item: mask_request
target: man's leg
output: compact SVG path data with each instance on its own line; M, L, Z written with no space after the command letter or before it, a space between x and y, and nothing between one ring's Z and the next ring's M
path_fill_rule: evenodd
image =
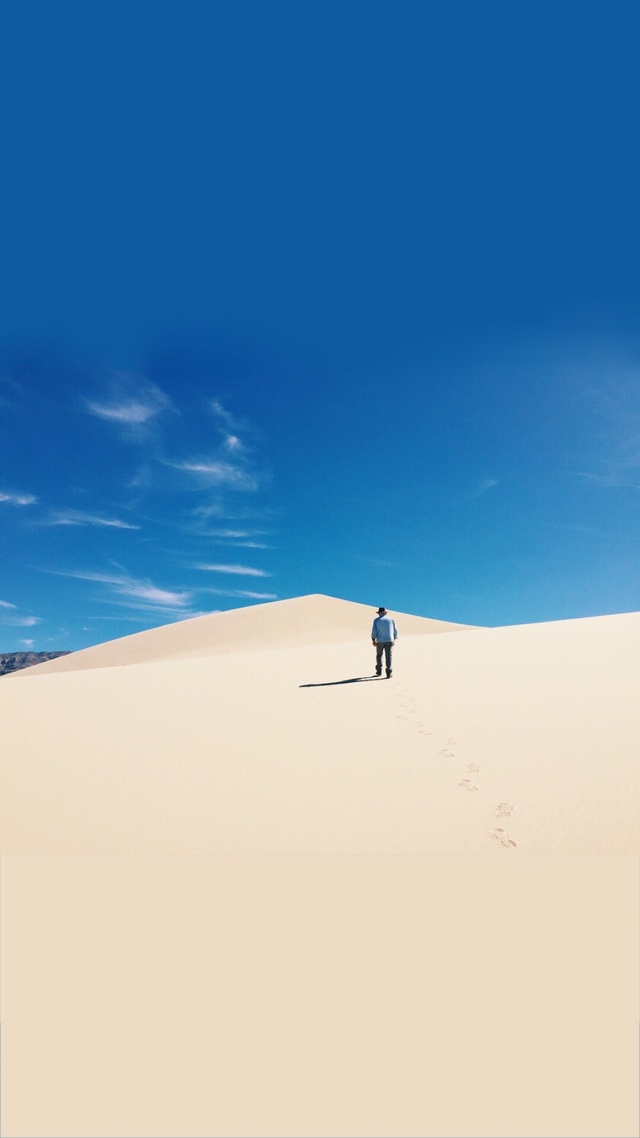
M392 649L393 645L391 642L384 645L385 651L386 675L388 677L390 677L392 673Z
M384 647L382 643L376 643L376 675L380 676L382 672L382 659L383 647Z

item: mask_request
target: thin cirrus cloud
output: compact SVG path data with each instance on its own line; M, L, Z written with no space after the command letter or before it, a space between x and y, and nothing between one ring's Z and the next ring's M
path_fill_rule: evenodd
M199 563L193 566L198 570L235 575L258 577L268 577L272 575L264 570L241 565L214 564L208 563Z
M0 502L4 502L16 506L27 506L35 503L39 500L33 495L29 494L1 491L0 492Z
M41 622L42 618L33 616L22 617L10 616L5 616L0 614L0 623L16 627L32 627Z
M235 431L241 428L240 420L225 408L219 400L213 398L208 400L208 405L213 414L221 420L230 431Z
M104 621L127 622L135 624L148 624L149 620L149 613L160 615L164 614L172 617L174 622L210 615L214 610L192 611L164 610L156 608L151 608L147 609L143 608L138 609L139 615L135 616L119 613L117 616L113 615L96 615L91 618L95 621Z
M256 509L244 506L240 507L235 503L229 503L221 496L216 500L197 507L189 511L189 516L196 519L196 524L201 527L210 522L229 521L238 524L255 521L263 522L273 517L274 510L266 507ZM209 529L199 528L200 536L217 537L222 533L219 529ZM260 530L252 530L250 536L264 534L272 531Z
M156 385L129 375L121 374L116 377L111 385L111 397L105 400L84 400L84 406L86 411L92 415L120 426L134 430L146 427L164 411L175 410L169 397Z
M250 541L223 541L219 543L230 547L239 549L244 548L249 548L253 549L266 550L272 548L265 543Z
M228 590L206 587L200 591L220 596L261 600L277 600L277 594L273 593L258 592L248 590L232 589Z
M247 539L266 534L269 531L248 529L219 529L208 531L208 536L218 537L222 539L234 540Z
M216 399L209 399L208 405L211 412L223 425L218 427L223 437L223 445L226 452L238 455L249 454L251 450L240 437L239 431L245 432L252 430L247 422L243 422L230 412Z
M199 481L207 486L217 486L240 491L256 491L259 487L259 482L256 476L240 465L217 459L193 459L180 462L166 462L166 465L176 470L195 476Z
M249 540L252 536L252 531L232 530L213 530L206 532L206 536L214 539L214 544L221 545L233 548L248 548L264 550L271 548L267 543L253 540ZM253 531L258 534L265 531Z
M108 518L70 509L66 510L53 512L47 519L43 520L40 524L47 526L90 526L107 527L128 530L140 530L140 525L125 522L116 518Z
M208 614L205 611L160 604L143 600L129 600L104 598L101 603L116 606L120 609L130 610L142 615L168 616L174 619L190 619ZM91 619L97 620L102 618L94 615Z
M611 488L634 489L640 489L640 475L634 477L624 473L611 471L610 473L603 474L584 472L576 472L576 476L591 485Z
M14 611L17 607L16 605L6 601L2 600L0 600L0 608L14 609Z
M140 580L125 574L107 574L85 571L63 570L48 570L57 575L106 585L116 597L111 603L120 603L129 608L132 602L136 602L142 607L159 611L168 611L173 612L185 609L192 602L192 593L185 590L177 591L162 589L148 580Z

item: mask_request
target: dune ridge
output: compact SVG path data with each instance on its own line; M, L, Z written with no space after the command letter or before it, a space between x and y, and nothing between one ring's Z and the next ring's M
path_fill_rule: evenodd
M164 659L176 659L315 644L343 643L367 634L375 615L375 607L318 594L288 600L263 603L193 618L127 636L72 653L66 657L36 665L30 671L30 675L147 663ZM395 614L405 636L467 631L471 627L402 613Z

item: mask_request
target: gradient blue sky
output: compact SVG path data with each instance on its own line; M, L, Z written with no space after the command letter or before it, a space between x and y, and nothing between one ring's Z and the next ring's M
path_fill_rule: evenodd
M0 364L0 651L74 649L194 614L317 592L454 621L499 626L640 609L640 237L639 233L637 3L364 3L11 3L3 7Z

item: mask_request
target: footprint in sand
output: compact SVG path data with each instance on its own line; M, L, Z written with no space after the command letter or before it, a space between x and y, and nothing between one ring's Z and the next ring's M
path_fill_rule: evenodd
M476 773L480 771L481 769L480 765L472 762L467 764L467 770Z
M407 720L408 719L408 715L404 714L400 714L396 717L399 719L403 720Z
M467 790L478 790L478 787L472 783L470 779L464 778L457 784Z
M513 810L513 806L505 802L497 803L496 812L495 810L496 816L510 816Z
M425 725L422 721L418 721L416 725L419 733L424 734L422 735L429 736L433 734L426 729Z
M504 848L517 848L517 844L515 840L511 838L507 832L497 826L490 834L490 836L497 840Z
M446 757L451 757L451 758L455 757L455 754L447 749L448 748L444 748L438 751L438 753Z

